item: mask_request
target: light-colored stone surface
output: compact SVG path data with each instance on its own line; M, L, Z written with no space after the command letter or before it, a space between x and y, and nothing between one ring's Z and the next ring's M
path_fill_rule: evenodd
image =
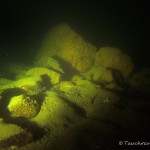
M131 59L127 54L123 53L120 49L112 47L104 47L100 48L98 52L97 51L95 61L96 65L103 67L107 67L119 70L122 74L124 78L128 78L133 70L134 66Z
M60 74L52 70L46 68L38 67L33 68L35 67L32 68L26 72L27 77L28 76L35 77L40 77L42 75L47 75L49 78L49 82L54 85L54 84L58 84L60 82L61 76Z
M53 28L47 35L47 36L44 41L42 47L38 53L36 59L37 62L39 63L40 60L46 57L50 57L57 56L61 57L63 60L71 64L72 66L73 67L80 72L85 72L89 70L92 66L94 64L94 60L96 51L96 48L92 45L84 40L81 36L72 30L70 26L64 23L62 23Z
M13 117L21 117L30 118L28 119L35 117L37 115L39 106L38 105L37 101L34 99L32 99L28 96L23 95L20 95L12 97L8 105L8 110L10 111L10 115Z

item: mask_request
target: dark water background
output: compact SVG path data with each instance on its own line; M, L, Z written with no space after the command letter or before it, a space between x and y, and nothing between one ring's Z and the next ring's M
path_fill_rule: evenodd
M49 1L44 0L38 1L7 1L1 1L0 6L0 66L7 62L12 61L16 61L28 63L31 63L43 40L44 36L51 27L61 22L65 22L72 26L73 29L87 40L98 48L105 46L114 46L119 48L130 55L135 63L137 67L141 68L142 66L149 67L150 61L150 50L149 45L150 41L149 34L149 5L144 0L139 2L135 0L128 1L126 0L113 0L109 1L93 0L90 1L86 0L63 1L59 0Z

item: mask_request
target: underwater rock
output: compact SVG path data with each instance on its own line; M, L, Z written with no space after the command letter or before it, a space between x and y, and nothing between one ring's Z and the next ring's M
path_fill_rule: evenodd
M3 119L0 119L0 149L2 150L6 150L6 149L10 150L17 149L18 146L22 146L27 144L32 140L33 142L33 138L31 134L31 133L28 132L24 130L20 127L14 124L9 123L9 124L4 122Z
M60 65L58 61L51 57L43 57L37 61L35 65L38 67L41 67L48 68L61 73L65 73L64 72Z
M47 75L49 77L49 81L46 82L50 82L52 85L57 84L60 82L61 75L58 73L52 70L45 68L35 67L33 68L32 68L26 72L26 75L29 76L33 76L37 77L35 76L39 77L37 76Z
M38 65L42 58L42 63L46 57L49 57L58 56L63 59L67 62L71 64L75 69L82 73L87 71L91 68L94 63L94 60L96 51L96 47L87 42L78 34L72 30L70 26L64 23L62 23L53 28L47 35L47 36L44 41L42 47L38 53L36 57L36 61L35 64L37 63Z
M112 105L112 103L116 103L118 100L119 99L117 95L113 93L106 90L101 89L101 87L96 85L89 81L81 78L78 76L74 76L71 82L67 82L67 81L62 82L58 85L56 85L53 89L59 96L64 98L65 100L67 99L72 103L74 103L85 110L86 110L86 115L87 117L95 115L99 115L102 113L96 113L95 110L96 109L101 112L102 111L103 113L105 108L104 106ZM105 111L107 111L106 109Z
M32 99L28 96L23 95L20 95L12 97L8 105L8 110L9 110L12 117L23 117L31 119L32 118L36 116L38 112L39 107L37 101L34 99Z
M127 79L130 75L133 70L134 66L134 64L133 64L131 59L127 54L123 53L120 49L112 47L103 47L96 53L96 56L95 61L96 65L103 67L117 69L122 74L125 79Z
M42 78L40 76L36 76L28 77L24 75L24 77L22 77L22 78L15 81L8 80L3 78L0 79L0 93L5 90L9 89L13 89L18 88L21 90L22 90L28 95L36 95L40 93L44 88L45 87L42 87L40 83L42 83Z
M3 119L1 117L0 120L0 144L1 142L2 141L10 137L10 136L14 136L13 135L21 133L23 130L22 128L14 124L10 124L4 123Z
M70 105L61 99L59 95L56 93L51 91L47 91L49 92L46 92L46 96L44 101L41 107L41 109L37 116L32 119L33 121L37 122L40 126L45 128L46 127L47 132L50 132L51 136L54 138L64 131L64 129L72 125L76 122L80 122L83 118L78 115ZM54 134L56 135L53 135Z
M125 88L122 86L125 86L124 79L122 79L122 74L121 76L120 72L116 71L116 72L111 70L104 67L101 67L96 65L92 67L93 68L88 71L88 72L83 74L83 75L86 79L91 81L92 83L101 87L102 88L113 90L117 90L121 91Z
M22 77L22 78L18 80L13 82L14 87L15 87L19 88L23 90L29 95L35 95L37 94L42 90L40 84L38 84L42 82L42 80L40 76L34 76L28 77L24 75L24 77Z
M43 90L41 86L39 85L40 86L36 85L35 86L33 85L25 84L21 86L20 89L22 90L28 95L32 96L33 95L37 95Z
M14 150L19 148L23 146L32 142L34 141L32 140L34 140L32 135L31 133L26 131L22 131L21 133L13 135L14 136L11 136L4 140L0 141L0 149L3 150L7 150L5 149L10 150Z
M83 74L85 77L87 79L93 82L101 85L104 84L104 85L108 83L112 83L114 81L111 71L103 67L98 66L94 65L88 72Z
M146 94L149 94L150 92L150 68L144 68L139 72L135 73L129 81L129 82L131 86L132 87L137 90Z

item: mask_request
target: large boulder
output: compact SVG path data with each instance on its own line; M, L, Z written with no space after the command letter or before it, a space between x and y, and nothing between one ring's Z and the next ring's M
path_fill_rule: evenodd
M37 55L36 58L35 64L37 64L41 66L39 63L40 61L42 62L46 62L48 63L48 61L44 61L43 59L47 59L47 57L53 57L57 56L57 58L59 57L70 64L73 68L82 73L87 71L91 68L94 63L95 55L96 51L96 47L87 42L78 34L72 30L70 26L64 23L62 23L53 28L47 35L44 41L42 46ZM47 64L45 65L47 66L51 66L51 64Z
M112 47L102 47L96 54L95 62L97 66L99 66L109 68L115 69L119 71L123 76L125 79L129 77L129 76L133 70L134 66L131 59L127 54L123 53L120 49Z
M51 69L56 71L62 74L64 73L64 71L61 67L61 64L55 59L51 57L45 56L47 57L43 57L37 61L35 65L38 67L42 67Z
M12 117L23 117L31 119L32 118L36 116L38 112L39 108L37 101L34 99L32 99L28 96L23 95L20 95L12 97L8 106L8 110L9 110Z

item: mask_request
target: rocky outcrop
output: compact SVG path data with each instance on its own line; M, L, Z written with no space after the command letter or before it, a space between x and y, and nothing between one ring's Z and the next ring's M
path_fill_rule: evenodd
M82 73L87 71L91 68L94 63L95 54L96 52L96 48L92 45L84 40L81 36L72 30L70 26L64 23L62 23L53 28L48 34L43 43L42 47L38 53L36 57L36 61L35 64L39 64L40 66L39 62L40 62L42 58L42 63L44 58L57 56L61 58L70 64L77 70Z

